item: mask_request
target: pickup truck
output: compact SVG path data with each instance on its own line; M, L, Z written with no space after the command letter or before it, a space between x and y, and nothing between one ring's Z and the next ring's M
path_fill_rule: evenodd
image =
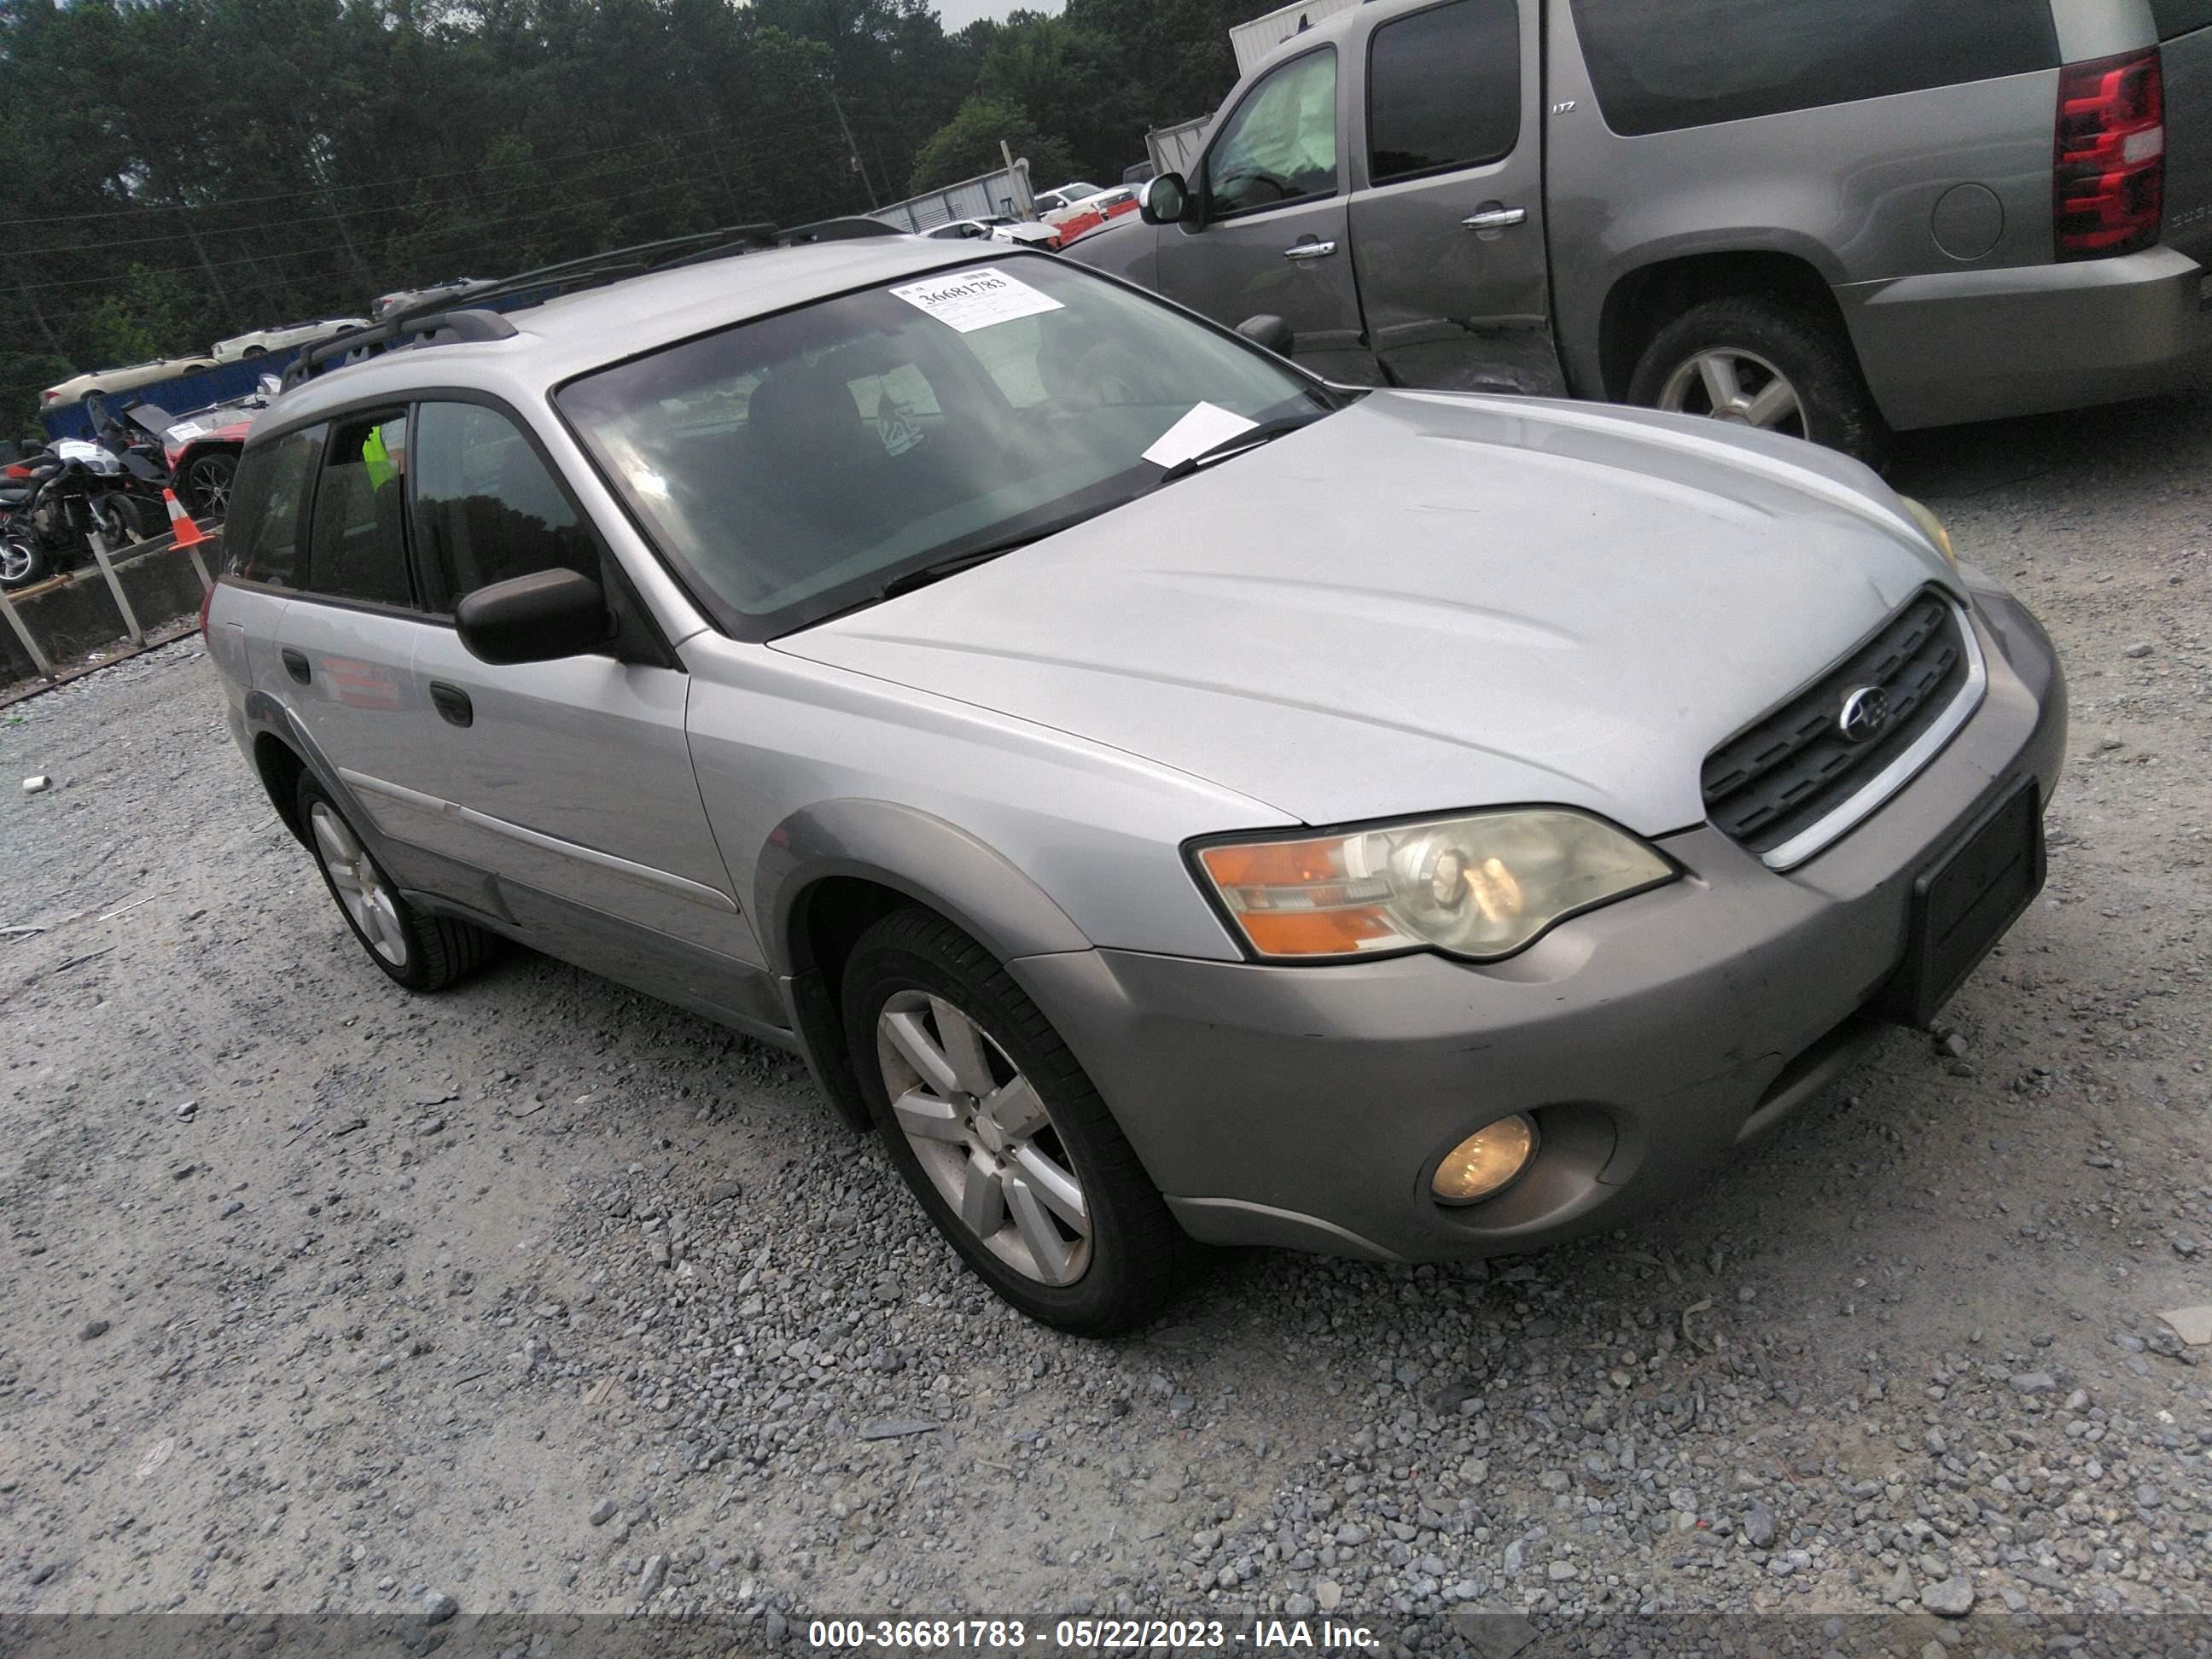
M1165 173L1146 185L1141 215L1088 235L1069 255L1271 342L1336 381L1630 401L1805 436L1878 461L1891 431L2111 401L2192 384L2212 347L2212 0L1376 0L1299 32L1255 65L1224 102L1189 176Z

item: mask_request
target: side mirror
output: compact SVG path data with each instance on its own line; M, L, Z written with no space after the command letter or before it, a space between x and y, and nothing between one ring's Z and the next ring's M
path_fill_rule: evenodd
M479 588L459 601L455 617L459 638L470 653L486 663L502 665L551 660L586 653L609 641L613 622L599 584L573 570L556 568L532 573Z
M1237 326L1236 333L1251 342L1286 359L1293 354L1294 333L1281 317L1268 313L1249 317Z
M282 382L279 377L274 374L263 374L257 379L257 388L259 395L270 398L276 397L281 390Z
M1181 222L1189 211L1190 199L1186 182L1182 174L1171 172L1157 175L1144 185L1139 194L1139 212L1144 222L1154 225Z

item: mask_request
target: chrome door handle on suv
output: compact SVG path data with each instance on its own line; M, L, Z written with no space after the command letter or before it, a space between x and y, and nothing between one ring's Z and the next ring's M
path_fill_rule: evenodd
M1293 260L1307 260L1331 255L1336 251L1336 241L1308 240L1296 244L1284 250L1284 258Z
M1519 225L1526 221L1527 210L1521 207L1491 206L1480 210L1462 221L1463 228L1476 231L1501 229Z

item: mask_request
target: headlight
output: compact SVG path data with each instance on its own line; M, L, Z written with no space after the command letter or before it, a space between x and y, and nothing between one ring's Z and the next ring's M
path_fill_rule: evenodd
M1955 568L1957 560L1951 537L1944 525L1932 511L1918 501L1900 495L1899 499L1910 516L1948 562Z
M1316 837L1203 845L1196 859L1228 915L1256 954L1272 958L1346 957L1426 947L1480 960L1510 956L1570 915L1674 879L1676 868L1649 845L1595 817L1565 808L1527 808L1412 822Z

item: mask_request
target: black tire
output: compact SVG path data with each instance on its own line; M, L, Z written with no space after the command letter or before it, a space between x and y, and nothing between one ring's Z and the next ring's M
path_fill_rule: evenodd
M238 463L236 453L217 449L188 458L177 474L176 491L186 509L196 518L224 516Z
M426 993L439 990L482 965L494 954L496 937L463 921L421 912L404 899L371 855L343 812L312 774L302 771L295 790L297 822L332 900L370 961L395 981L409 990ZM389 915L402 952L398 960L362 927L343 893L325 848L318 842L318 812L330 814L344 830L390 902Z
M265 356L267 349L259 343L246 347L241 354L241 360L249 360Z
M1793 387L1803 417L1777 428L1845 453L1878 469L1887 459L1890 434L1872 398L1848 339L1833 319L1805 305L1777 296L1735 295L1705 301L1686 312L1660 330L1647 347L1631 380L1628 400L1633 404L1709 414L1711 403L1701 385L1692 385L1686 403L1668 398L1668 388L1705 354L1731 351L1772 366Z
M1174 1292L1185 1238L1092 1084L1049 1023L991 953L939 915L909 907L877 921L859 940L844 966L842 991L845 1030L855 1076L894 1164L929 1216L975 1273L1005 1301L1035 1320L1076 1334L1099 1337L1126 1330L1157 1316ZM1031 1084L1049 1116L1048 1128L1079 1182L1090 1224L1087 1265L1070 1285L1049 1285L1015 1269L969 1227L931 1179L893 1114L878 1051L878 1018L902 992L942 998L974 1022Z
M131 497L112 492L100 498L94 506L94 518L112 552L147 538L148 533L142 503Z
M0 547L0 587L11 591L27 587L45 580L51 573L51 560L34 532L27 531L6 536L4 547Z

